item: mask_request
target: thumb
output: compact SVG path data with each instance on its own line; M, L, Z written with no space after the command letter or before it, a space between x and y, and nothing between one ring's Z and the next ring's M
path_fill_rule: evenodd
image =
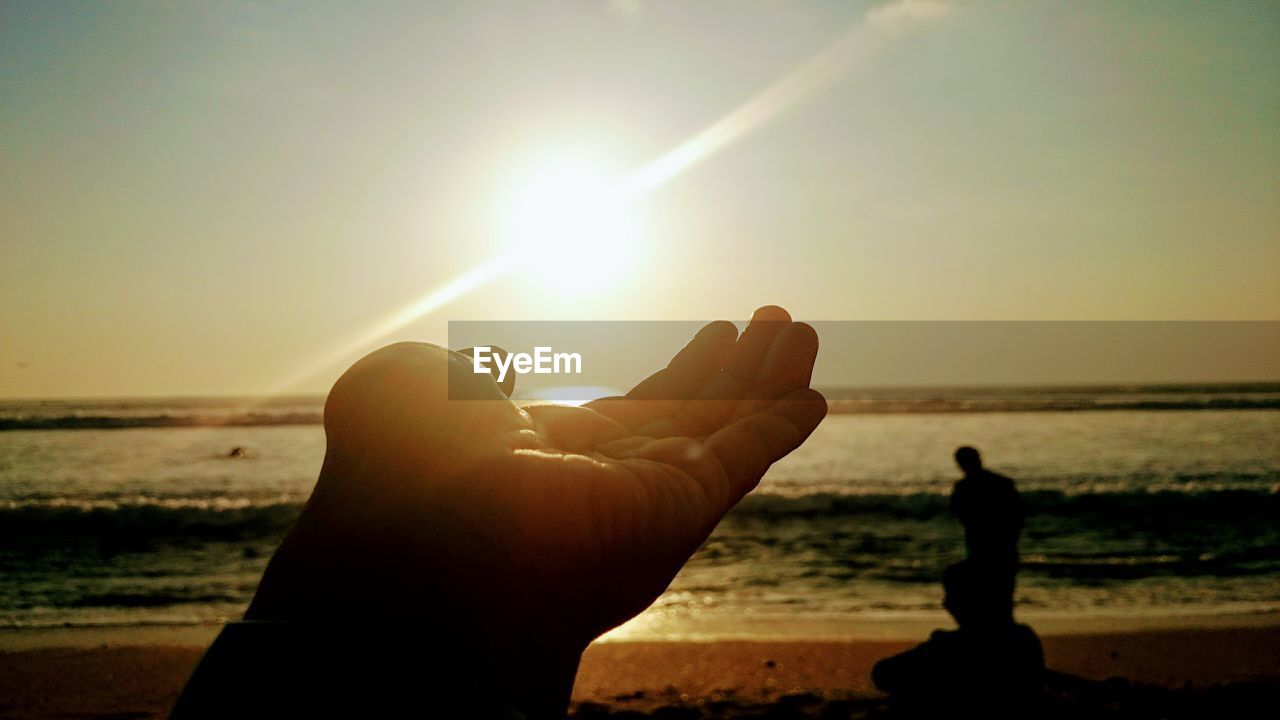
M512 372L507 373L506 379L499 379L499 370L496 364L489 367L489 371L503 394L510 397L514 389L515 379L516 373ZM511 354L500 346L488 346L489 353L497 360L503 361ZM468 347L456 352L469 358L474 358L475 347Z

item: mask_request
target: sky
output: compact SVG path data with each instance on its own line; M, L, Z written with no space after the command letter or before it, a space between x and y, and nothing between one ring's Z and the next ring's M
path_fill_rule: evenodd
M444 342L448 320L740 320L767 302L812 320L1280 320L1280 4L1164 2L588 2L547 3L4 3L0 8L0 398L322 392L352 359L386 342L408 339ZM661 180L626 196L624 228L600 191L642 176ZM497 258L513 261L466 287L449 284ZM441 287L456 289L443 304L429 301Z

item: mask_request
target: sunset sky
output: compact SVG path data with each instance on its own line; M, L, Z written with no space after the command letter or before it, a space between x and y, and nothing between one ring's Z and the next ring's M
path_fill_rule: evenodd
M1081 319L1280 320L1280 3L1256 2L583 2L553 3L4 3L0 19L0 398L323 392L350 359L399 338L443 342L447 320L745 318L758 304L779 303L804 319ZM533 262L531 252L566 227L591 235L600 186L623 181L727 117L696 158L627 200L625 221L626 254L576 243ZM494 257L516 257L512 266L415 319L402 310ZM529 195L529 187L559 187L560 196ZM528 220L547 207L560 215Z

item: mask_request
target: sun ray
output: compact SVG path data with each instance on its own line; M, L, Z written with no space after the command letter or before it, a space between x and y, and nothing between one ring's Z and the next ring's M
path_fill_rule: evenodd
M278 386L283 389L292 388L337 364L365 350L371 345L449 302L511 271L517 263L518 255L512 252L505 252L495 256L412 302L361 333L340 344L333 350L301 368Z
M899 0L892 3L872 9L828 47L810 58L743 104L682 144L633 173L625 184L627 193L638 196L664 184L677 175L753 132L778 115L820 92L840 77L882 50L888 40L914 22L940 18L950 11L949 4L932 0Z
M912 24L942 17L950 11L950 4L937 0L896 0L870 10L833 43L714 123L622 180L615 192L626 203L633 202L697 164L743 139L769 121L823 90L840 77L882 50L890 39ZM463 295L516 269L529 255L529 246L516 244L398 310L294 374L280 386L283 391L366 349L371 345Z

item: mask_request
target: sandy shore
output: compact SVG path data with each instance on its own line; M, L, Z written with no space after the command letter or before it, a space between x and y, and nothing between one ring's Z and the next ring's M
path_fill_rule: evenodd
M575 691L575 714L581 717L636 717L638 713L658 717L878 717L885 706L869 683L870 668L878 659L911 646L909 642L868 640L835 642L614 642L592 645L584 658ZM1110 708L1106 717L1138 717L1147 713L1126 710L1126 703L1166 704L1178 709L1167 716L1199 717L1198 711L1235 705L1238 717L1240 703L1276 702L1280 686L1280 626L1047 636L1043 639L1050 668L1074 677L1058 680L1056 694L1078 704L1082 695L1096 694L1089 702ZM98 646L12 650L0 653L0 718L162 718L202 652L202 646L106 644ZM1110 678L1127 678L1130 682L1097 683ZM1056 717L1090 716L1062 711Z

